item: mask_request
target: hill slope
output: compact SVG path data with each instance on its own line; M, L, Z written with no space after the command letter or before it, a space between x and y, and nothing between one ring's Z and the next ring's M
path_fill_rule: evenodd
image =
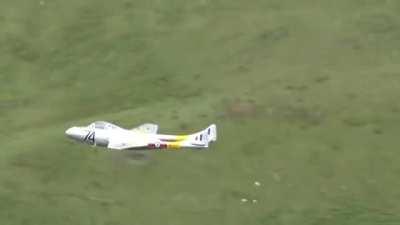
M400 130L399 80L400 40L399 3L392 1L357 0L351 1L233 1L132 1L75 1L4 1L0 3L0 24L3 32L0 38L0 138L2 145L0 156L0 224L7 224L328 224L399 224L398 184L399 158L397 147L400 143L397 135ZM89 123L94 120L108 120L129 128L144 122L155 122L167 133L192 132L214 122L219 125L219 140L209 151L159 152L133 153L108 152L72 143L64 137L64 130L70 126ZM250 199L248 203L241 203L242 198ZM258 180L262 186L253 186Z

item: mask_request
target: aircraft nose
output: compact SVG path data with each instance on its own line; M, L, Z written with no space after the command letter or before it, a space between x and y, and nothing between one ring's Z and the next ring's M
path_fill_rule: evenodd
M65 132L65 133L69 138L74 139L79 141L83 140L87 132L86 132L83 130L77 127L72 127L68 129Z
M67 136L72 136L73 134L73 128L70 128L66 130L65 133Z

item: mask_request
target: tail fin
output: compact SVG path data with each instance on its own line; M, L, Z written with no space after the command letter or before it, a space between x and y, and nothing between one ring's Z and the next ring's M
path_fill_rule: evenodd
M214 142L217 141L217 126L214 124L213 124L209 126L206 130L208 138L209 143L210 142Z
M210 142L215 142L217 139L217 128L215 124L213 124L211 125L205 129L199 132L189 135L189 137L187 141L187 145L193 147L208 147L208 146Z

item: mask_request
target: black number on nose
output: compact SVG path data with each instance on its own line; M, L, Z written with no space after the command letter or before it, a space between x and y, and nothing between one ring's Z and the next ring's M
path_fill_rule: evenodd
M96 142L95 141L95 132L89 132L84 139L84 141L88 141L92 143Z

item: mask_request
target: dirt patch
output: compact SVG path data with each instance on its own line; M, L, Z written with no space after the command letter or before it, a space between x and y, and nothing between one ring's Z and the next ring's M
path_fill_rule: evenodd
M309 108L304 106L298 105L281 105L279 106L271 107L267 110L268 116L273 118L274 120L278 120L293 123L300 123L306 126L316 126L322 123L324 119L324 115L323 115L322 111L317 108Z
M225 112L225 116L232 118L243 118L254 117L258 115L259 111L259 107L254 101L250 100L245 100L235 99L227 104Z
M298 107L290 106L282 109L282 116L286 119L290 121L299 121L307 124L314 125L319 125L322 121L322 114L320 111L316 110L311 110L304 107Z
M258 104L252 100L246 100L237 99L226 102L223 116L224 118L235 119L257 118L261 118L269 119L275 121L281 121L293 123L298 123L302 124L306 126L315 126L320 125L323 121L325 116L321 110L317 107L307 107L302 104L302 99L298 99L299 104L287 105L281 105L283 104L276 105L266 106Z

